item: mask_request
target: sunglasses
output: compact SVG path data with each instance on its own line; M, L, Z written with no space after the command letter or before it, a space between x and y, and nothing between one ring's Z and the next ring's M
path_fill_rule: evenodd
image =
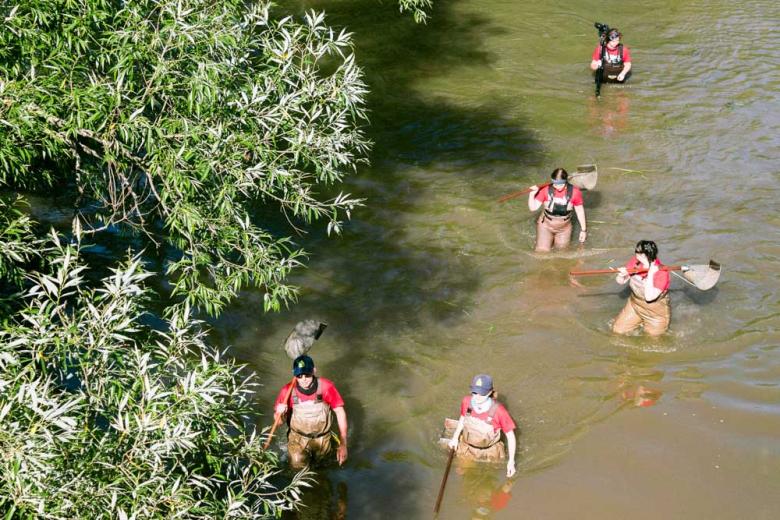
M313 374L299 374L295 376L297 379L301 379L305 377L311 378L312 376L313 378Z
M567 183L567 180L561 179L559 180L554 180L553 179L552 184L557 185L562 185Z
M612 41L614 41L620 39L620 35L618 34L613 34L609 36L609 40Z

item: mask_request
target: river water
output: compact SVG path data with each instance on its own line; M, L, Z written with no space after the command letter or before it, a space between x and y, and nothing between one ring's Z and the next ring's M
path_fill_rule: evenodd
M502 490L503 470L453 471L442 508L441 518L777 518L780 513L780 331L779 234L780 71L779 4L775 1L520 2L505 0L437 1L428 26L418 26L398 13L395 1L332 1L302 4L327 10L330 23L352 29L370 88L372 163L347 183L351 194L368 199L338 240L315 232L299 240L312 254L308 268L295 277L301 300L287 313L263 316L261 295L247 291L215 325L215 340L252 366L266 384L259 397L270 409L273 396L289 377L289 362L280 346L296 321L314 316L330 325L312 353L321 375L333 379L344 396L350 420L349 460L345 467L325 470L317 487L307 494L301 518L430 518L447 455L436 446L444 417L454 417L474 373L492 373L501 398L519 425L518 478ZM571 284L566 271L575 268L601 268L625 263L638 239L656 240L664 263L705 263L712 257L724 266L718 287L705 293L672 279L672 330L663 338L615 337L608 328L628 296L610 277L583 279L581 288ZM544 180L558 165L570 170L583 163L598 163L600 178L596 190L584 194L591 235L584 249L543 257L532 254L534 222L522 199L498 205L498 196ZM634 75L625 86L607 85L596 101L587 65L596 42L595 20L619 27L633 55ZM630 397L641 387L651 389L658 400L643 407Z

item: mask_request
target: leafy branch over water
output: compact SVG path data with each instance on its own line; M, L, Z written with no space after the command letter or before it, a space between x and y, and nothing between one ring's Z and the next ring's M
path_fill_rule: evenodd
M0 38L0 184L54 194L71 193L84 234L128 228L151 243L171 250L167 271L179 301L216 315L244 287L251 285L265 289L265 310L277 309L296 295L285 279L305 255L287 236L296 228L324 218L329 232L337 232L360 201L344 193L322 196L365 160L369 145L360 128L367 122L364 99L367 91L355 62L349 33L327 27L322 14L310 12L299 22L292 18L273 19L268 2L180 0L123 2L36 0L1 9L6 22ZM281 211L293 227L285 229L262 222L254 205L260 202L264 212Z
M93 289L85 280L85 266L81 265L75 250L57 243L51 272L34 274L19 317L0 332L0 508L18 517L77 518L218 518L274 515L293 506L308 478L299 473L288 484L279 486L275 454L262 450L262 437L253 429L251 398L257 380L207 344L202 329L184 309L169 320L163 332L144 325L144 302L149 295L142 281L151 275L141 269L138 258L130 259Z

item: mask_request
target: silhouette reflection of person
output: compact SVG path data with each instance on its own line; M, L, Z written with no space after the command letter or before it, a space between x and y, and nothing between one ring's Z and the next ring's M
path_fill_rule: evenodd
M511 498L511 490L515 483L516 479L507 479L501 482L495 469L482 466L463 468L463 494L471 510L471 519L476 520L491 518L493 514L506 508Z
M623 90L617 89L602 101L592 99L588 102L589 114L592 128L600 135L604 137L613 137L625 132L628 127L630 106L630 96Z
M298 510L282 514L282 519L311 520L345 520L347 516L347 486L346 482L341 481L336 484L336 492L334 497L333 483L328 477L321 473L313 480L311 488L307 488L302 498L303 506Z

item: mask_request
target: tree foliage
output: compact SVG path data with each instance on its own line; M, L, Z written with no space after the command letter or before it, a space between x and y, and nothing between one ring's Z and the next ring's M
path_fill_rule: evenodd
M399 0L399 7L401 12L410 12L417 23L427 23L428 13L433 4L433 0Z
M262 437L246 426L253 420L251 397L257 381L204 342L204 333L186 312L172 316L163 332L144 325L147 292L142 281L151 274L143 271L137 258L116 269L94 289L85 280L85 269L73 249L57 244L50 274L35 274L18 319L0 330L0 509L12 518L251 518L274 515L292 507L306 481L306 475L298 473L286 487L274 484L277 462L273 454L262 449Z
M289 17L273 19L268 1L144 0L117 2L106 0L29 0L3 3L0 12L4 19L0 42L0 182L18 189L70 190L80 214L76 226L85 234L120 228L131 229L151 242L172 249L167 269L178 301L216 313L243 288L250 284L265 289L265 309L277 309L294 295L294 289L284 282L291 269L299 265L304 252L295 247L286 231L266 225L252 208L258 203L282 211L294 228L324 218L331 233L360 201L342 193L329 198L322 195L365 159L368 143L360 130L366 119L364 100L366 90L353 55L350 34L327 27L322 14L310 12L299 22Z
M20 203L19 199L7 199L0 196L0 282L5 281L20 287L25 272L24 265L39 254L32 227L32 220L20 210L16 205Z

